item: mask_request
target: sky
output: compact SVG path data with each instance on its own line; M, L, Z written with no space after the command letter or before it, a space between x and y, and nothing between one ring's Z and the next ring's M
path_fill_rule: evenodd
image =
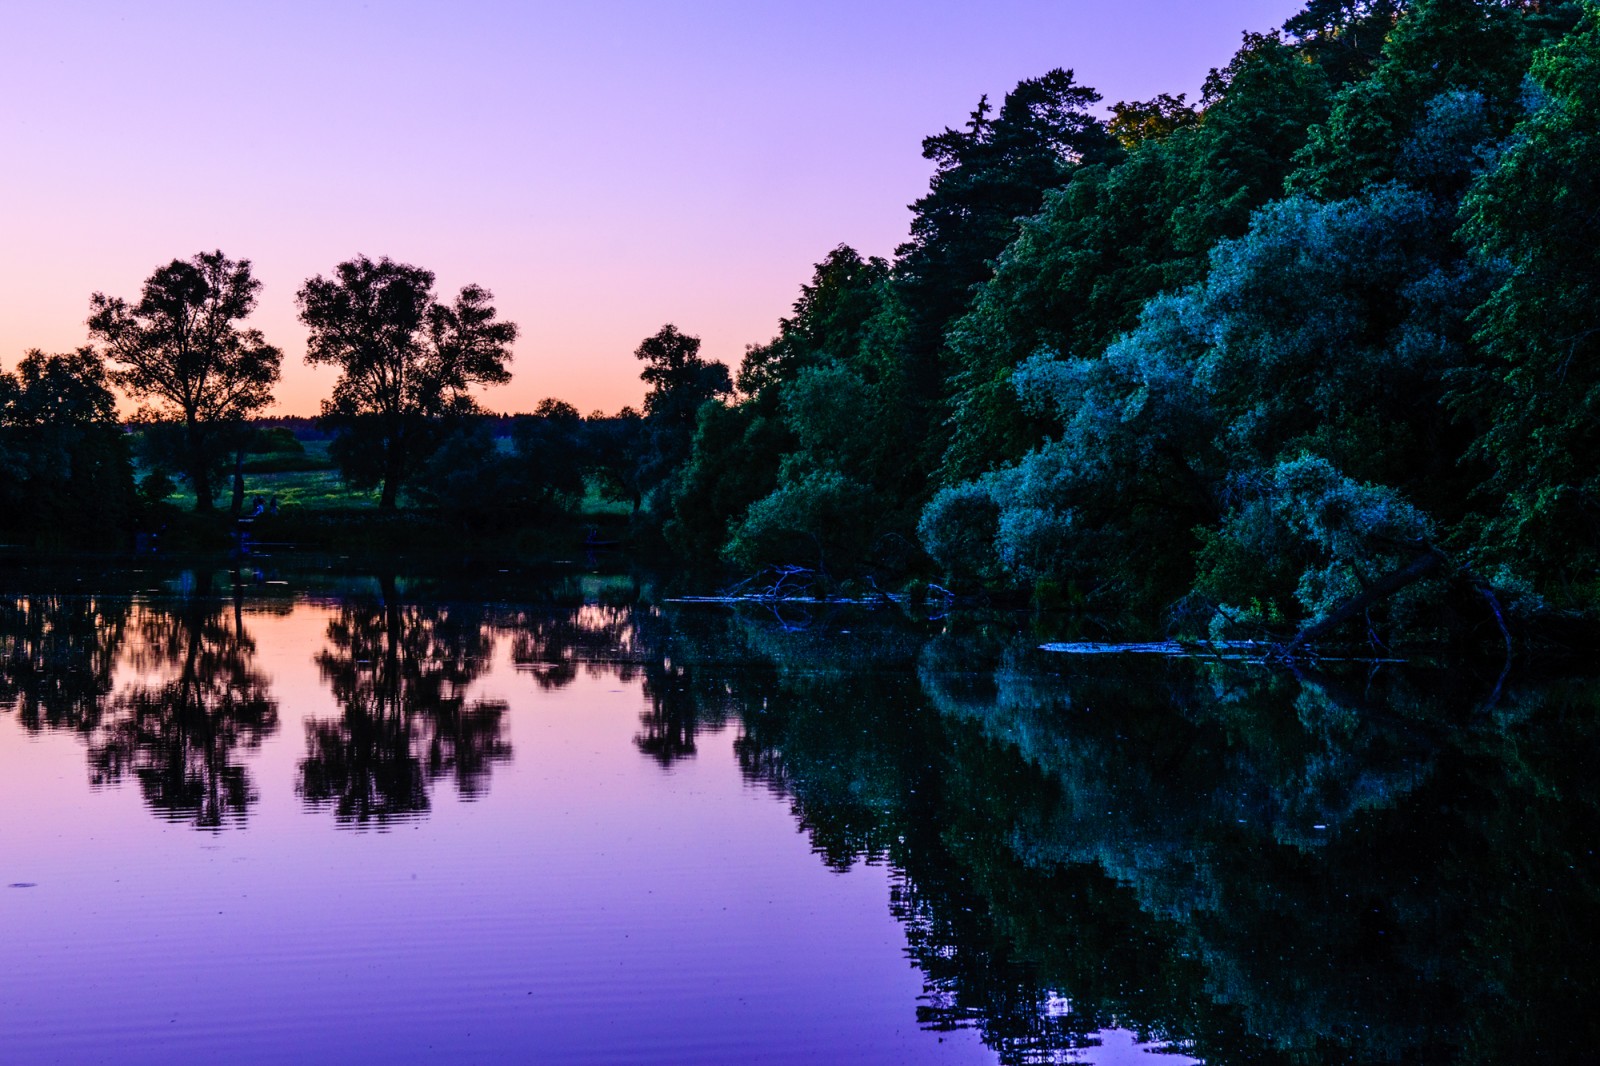
M942 0L591 2L204 2L74 3L69 0L0 0L0 365L9 370L26 350L67 351L85 344L88 298L96 291L133 300L154 268L207 249L250 260L263 287L252 324L286 352L274 414L315 414L337 371L307 367L293 296L303 281L354 255L387 256L435 271L442 298L473 282L492 290L500 314L521 326L508 383L480 396L492 411L528 411L544 396L563 398L585 413L641 402L636 345L667 322L704 339L703 355L737 366L746 345L769 340L818 261L840 242L887 257L908 232L908 205L925 191L933 166L920 155L921 138L963 123L983 93L996 103L1020 80L1065 66L1112 101L1197 90L1209 68L1226 64L1245 30L1269 30L1300 8L1299 0Z

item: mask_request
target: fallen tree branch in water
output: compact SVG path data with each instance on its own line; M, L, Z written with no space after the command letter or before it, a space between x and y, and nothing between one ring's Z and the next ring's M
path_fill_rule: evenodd
M1409 563L1383 576L1318 619L1301 629L1285 648L1285 653L1291 655L1332 632L1344 623L1362 614L1371 606L1430 575L1442 567L1447 560L1443 554L1431 546L1424 546L1421 553Z

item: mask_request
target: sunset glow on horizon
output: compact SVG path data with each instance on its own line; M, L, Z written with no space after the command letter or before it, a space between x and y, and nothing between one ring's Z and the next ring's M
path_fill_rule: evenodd
M0 119L11 155L1 180L0 367L10 369L28 348L63 351L84 345L90 293L135 298L154 267L210 249L251 260L264 288L251 324L286 352L273 414L315 414L336 372L307 366L293 295L304 281L359 253L390 257L435 271L442 298L473 281L493 291L500 314L521 326L510 383L482 394L489 410L526 412L547 395L607 413L643 398L633 348L667 321L705 339L703 354L736 367L746 345L768 341L817 261L840 242L885 257L906 237L909 204L925 191L932 165L919 154L922 137L964 122L983 93L996 103L1018 80L1066 66L1111 102L1198 90L1208 68L1226 64L1245 30L1268 30L1300 7L1294 0L1240 0L1204 5L1138 0L1118 4L1008 0L990 5L831 2L775 7L708 2L674 4L112 4L17 5L6 12Z

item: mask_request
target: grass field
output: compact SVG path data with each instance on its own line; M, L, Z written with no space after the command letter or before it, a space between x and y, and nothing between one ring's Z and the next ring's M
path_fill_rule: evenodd
M343 482L327 455L328 441L304 441L306 466L316 468L270 473L246 472L244 480L247 511L257 496L269 501L276 495L280 509L341 510L376 508L380 496L376 490L365 492L350 489ZM184 510L193 510L194 494L181 483L178 489L166 501ZM224 476L217 497L217 505L224 510L230 506L232 495L232 471Z
M247 512L257 496L269 501L276 496L280 510L337 511L376 509L379 498L378 490L360 491L347 487L329 459L327 441L305 441L305 466L316 468L269 473L246 472L244 479ZM577 510L578 518L625 518L632 512L629 502L607 498L599 493L595 483L591 481ZM194 508L194 494L181 484L166 501L186 511ZM231 505L232 475L229 471L216 498L218 507L225 510Z

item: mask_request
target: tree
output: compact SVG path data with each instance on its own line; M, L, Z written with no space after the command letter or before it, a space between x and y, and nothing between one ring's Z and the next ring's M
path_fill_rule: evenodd
M1184 287L1204 275L1208 250L1219 239L1244 234L1252 211L1281 193L1290 158L1303 143L1307 126L1327 116L1327 85L1322 72L1274 34L1248 34L1230 62L1208 76L1199 125L1186 122L1177 97L1117 106L1111 129L1131 148L1117 166L1080 166L1061 189L1046 193L1040 213L1021 222L1014 241L995 259L993 276L979 287L969 309L949 325L944 336L954 369L949 444L943 459L943 479L950 483L1016 459L1050 432L1018 404L1012 376L1018 364L1041 349L1076 358L1093 358L1137 322L1141 306L1159 293Z
M584 420L572 406L556 399L541 400L532 415L517 415L510 423L510 449L502 448L489 418L460 419L416 473L408 491L417 500L465 522L493 526L515 526L576 504L584 494Z
M1299 168L1288 180L1289 187L1327 200L1351 196L1364 186L1393 179L1402 147L1425 116L1427 103L1442 93L1469 88L1485 94L1497 114L1509 115L1529 62L1526 31L1515 9L1492 0L1416 0L1408 5L1384 40L1382 53L1369 75L1342 88L1326 122L1313 127L1305 146L1295 155Z
M1186 102L1186 94L1181 93L1175 96L1163 93L1148 101L1124 101L1112 105L1113 118L1109 124L1108 131L1125 149L1132 150L1147 141L1165 139L1178 129L1197 125L1201 114Z
M633 354L647 365L639 377L651 388L645 399L646 454L640 458L646 489L665 483L689 457L698 411L703 403L732 392L732 381L726 364L707 361L699 355L700 338L682 333L670 322L640 344Z
M331 398L323 403L323 416L342 430L333 450L348 481L364 488L381 484L380 507L392 510L402 487L432 450L441 420L478 410L467 390L474 385L502 384L510 379L505 365L519 328L512 322L498 320L490 292L474 283L464 286L450 306L435 300L433 272L383 257L376 262L363 255L337 265L334 278L313 277L297 293L300 320L309 328L307 363L337 365L342 371Z
M108 387L103 360L91 348L69 354L47 355L35 350L22 359L14 372L0 373L0 530L33 538L82 543L105 543L113 536L123 536L134 494L127 436L118 422L114 396Z
M780 318L778 336L766 344L748 346L736 382L741 393L751 397L773 387L790 384L801 370L828 359L847 360L857 356L867 325L882 309L884 286L889 276L889 264L880 257L862 258L854 248L841 243L816 265L812 281L802 285L800 298L793 304L793 316Z
M156 415L182 422L185 473L196 496L196 511L212 511L214 490L211 473L227 427L272 403L271 389L279 375L282 351L265 342L259 330L241 328L240 322L254 310L261 283L252 276L250 260L229 260L220 250L174 261L156 270L145 283L141 299L135 306L97 292L91 297L90 336L102 342L105 356L116 365L109 378L136 399L154 401Z
M596 410L584 419L583 433L587 472L595 478L598 490L609 498L628 502L637 516L642 504L641 456L646 438L643 417L631 407L625 407L613 417Z
M1463 202L1467 235L1485 257L1504 266L1503 280L1473 316L1477 339L1489 358L1473 374L1458 378L1456 402L1483 430L1474 450L1490 465L1485 553L1497 562L1513 565L1539 580L1542 590L1565 604L1591 608L1600 601L1596 544L1600 542L1600 294L1600 184L1594 165L1600 144L1600 9L1590 7L1577 28L1559 45L1538 56L1532 74L1540 95L1499 165L1480 180Z
M1040 77L1022 81L1006 96L997 115L983 97L962 130L949 129L923 140L923 155L937 166L927 194L914 203L910 240L898 249L897 277L915 330L914 348L935 343L945 323L969 304L971 287L989 277L989 262L1015 237L1018 219L1036 213L1047 190L1063 184L1075 166L1106 160L1116 147L1103 122L1087 110L1102 98L1093 89L1077 84L1072 70L1055 69Z
M1022 364L1013 376L1022 406L1052 417L1057 431L1019 461L936 496L922 518L923 541L947 569L975 577L997 569L1035 583L1076 583L1094 601L1149 611L1195 587L1210 596L1227 587L1237 597L1321 617L1337 595L1387 570L1397 555L1416 554L1423 529L1449 528L1473 482L1459 461L1467 443L1442 403L1446 384L1472 357L1464 314L1482 298L1483 282L1449 239L1454 216L1424 192L1384 184L1357 198L1325 203L1294 195L1258 210L1246 235L1214 246L1205 281L1146 302L1138 324L1097 357L1060 360L1042 354ZM1290 509L1318 517L1286 519Z

